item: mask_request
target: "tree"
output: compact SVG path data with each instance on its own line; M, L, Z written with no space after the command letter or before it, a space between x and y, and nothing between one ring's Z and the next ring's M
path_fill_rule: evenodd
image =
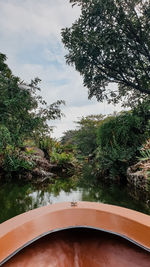
M111 102L116 103L123 100L125 105L126 104L130 105L147 98L150 100L150 0L69 0L74 5L79 5L81 8L81 14L78 20L69 28L62 29L62 41L69 52L66 56L66 62L69 64L74 65L76 69L83 77L84 86L88 87L89 93L89 98L96 96L98 101L103 101L105 98L109 103ZM107 85L110 83L118 83L118 90L113 89L113 86L109 91Z
M7 132L8 137L10 133L11 142L16 145L22 143L25 138L33 137L36 133L37 135L44 134L49 132L50 128L47 121L53 119L60 118L62 114L60 109L60 105L65 102L60 100L48 106L46 102L37 93L40 89L38 86L40 79L36 78L35 80L32 80L30 84L26 84L18 77L14 76L6 63L6 56L0 53L0 127L0 131ZM6 143L4 137L3 140L0 140L0 143Z
M78 149L81 153L82 155L87 156L94 153L95 150L97 146L96 140L97 130L98 125L103 121L104 117L104 116L100 114L101 115L91 115L84 117L83 117L78 121L76 122L78 130L77 130L74 138Z
M101 169L102 175L108 176L113 179L119 178L127 180L126 179L127 168L136 162L137 158L139 155L139 150L143 143L150 137L149 125L150 112L149 105L144 103L137 105L137 107L129 111L120 112L114 116L110 116L104 120L102 124L98 127L97 134L97 146L98 144L97 155L98 162L99 168L99 172Z
M61 140L61 144L66 145L70 145L75 146L76 144L75 138L77 131L78 130L68 130L64 132L62 137Z

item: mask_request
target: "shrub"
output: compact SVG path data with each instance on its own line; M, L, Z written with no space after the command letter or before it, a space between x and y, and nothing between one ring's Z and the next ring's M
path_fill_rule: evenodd
M133 111L123 112L113 117L111 117L106 121L100 125L97 132L98 156L99 168L101 172L105 175L107 175L113 179L124 179L126 175L126 170L129 165L134 163L139 152L139 150L142 144L147 138L149 134L147 130L148 122L148 116L146 121L144 114L139 112L139 107Z
M44 151L45 155L45 156L49 158L49 156L51 152L52 148L54 145L54 141L51 137L47 136L45 136L41 137L38 141L38 145L40 149Z
M22 158L15 154L6 154L4 159L3 168L5 171L11 175L12 175L13 172L21 172L27 170L31 170L34 166L33 162L26 160Z
M3 125L1 125L0 128L0 153L4 153L4 148L5 150L7 146L11 144L12 144L12 142L9 130L8 129L8 128Z
M56 163L60 164L69 163L73 160L73 154L71 153L61 152L57 152L57 151L54 147L50 155L50 160L52 163Z

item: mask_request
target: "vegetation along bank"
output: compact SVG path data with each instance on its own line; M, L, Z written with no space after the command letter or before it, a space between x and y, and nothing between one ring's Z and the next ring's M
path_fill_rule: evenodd
M87 183L96 183L100 181L128 185L148 193L150 192L150 64L150 44L149 40L150 32L149 22L150 14L150 1L127 1L101 0L97 1L69 0L74 5L79 5L81 9L80 18L69 28L62 29L62 42L67 49L66 62L74 66L83 78L83 84L88 88L89 98L96 97L99 102L122 103L122 112L105 116L100 114L81 117L77 123L76 129L65 132L60 142L51 138L51 129L49 121L62 118L61 105L65 104L63 100L58 100L50 105L40 96L39 87L40 79L36 78L27 84L12 73L6 62L6 56L0 52L0 178L1 182L16 181L29 181L33 183L39 183L50 182L60 176L69 177L77 175L79 180L83 180ZM118 85L116 90L114 86L107 87L113 83ZM124 107L128 107L128 111L124 111ZM90 182L88 178L90 172Z

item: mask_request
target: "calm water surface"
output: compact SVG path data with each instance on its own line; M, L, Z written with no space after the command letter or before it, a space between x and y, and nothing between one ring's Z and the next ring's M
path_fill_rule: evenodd
M0 223L17 215L32 209L46 205L59 202L70 201L92 201L111 204L121 206L140 211L144 213L150 214L150 206L149 206L141 201L136 201L130 198L126 188L122 188L116 185L111 186L99 184L98 186L88 186L83 185L77 186L75 182L71 180L58 179L55 184L51 184L44 187L40 186L36 187L29 184L25 185L12 184L10 183L6 185L1 185L0 190Z

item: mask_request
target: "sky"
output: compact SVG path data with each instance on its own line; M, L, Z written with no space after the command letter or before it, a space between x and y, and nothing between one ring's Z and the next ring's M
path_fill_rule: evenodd
M68 0L0 0L0 52L6 54L7 58L7 63L13 72L13 74L18 76L26 82L30 82L31 79L38 77L42 80L40 86L41 90L41 94L48 104L50 104L58 100L65 100L66 105L61 109L65 116L60 120L48 122L54 126L53 137L60 138L65 131L76 128L75 122L80 118L91 114L109 114L115 111L119 111L121 107L98 102L96 99L88 100L88 89L83 86L82 76L72 67L67 65L64 57L67 53L61 41L61 28L70 27L75 20L80 16L80 9L76 6L72 7Z

